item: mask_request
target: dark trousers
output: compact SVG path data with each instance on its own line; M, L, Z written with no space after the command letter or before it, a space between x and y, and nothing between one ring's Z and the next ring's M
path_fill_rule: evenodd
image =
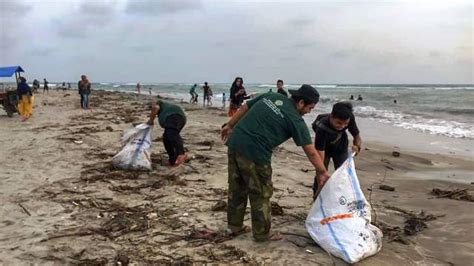
M80 100L81 108L84 108L84 94L82 93L80 93Z
M329 152L325 152L324 164L326 168L327 169L328 169L330 160L332 159L334 164L334 169L338 169L345 161L348 157L348 152L347 150L345 151L337 152L333 153ZM315 197L317 192L319 188L317 178L315 175L313 186L312 188L313 190L313 197Z
M182 116L177 114L170 115L165 121L163 128L164 127L163 141L165 149L169 157L169 161L170 165L174 165L178 156L185 153L182 139L180 133L185 124L185 120Z

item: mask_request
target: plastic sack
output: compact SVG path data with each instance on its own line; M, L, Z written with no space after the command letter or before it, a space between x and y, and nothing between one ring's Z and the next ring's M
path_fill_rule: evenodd
M112 163L114 167L122 169L133 170L152 170L151 163L150 153L151 143L151 132L152 126L145 124L140 124L134 128L124 132L121 138L121 142L123 147L121 151L112 158Z
M337 169L323 187L312 207L306 220L306 229L314 241L326 251L335 256L340 258L349 263L355 263L380 251L382 246L382 234L381 230L371 224L371 208L360 188L359 182L356 173L353 157L349 156L342 166Z

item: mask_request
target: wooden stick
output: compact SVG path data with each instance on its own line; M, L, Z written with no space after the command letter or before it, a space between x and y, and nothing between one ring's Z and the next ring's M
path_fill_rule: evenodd
M29 216L31 216L31 213L20 203L17 204L24 210L24 212Z

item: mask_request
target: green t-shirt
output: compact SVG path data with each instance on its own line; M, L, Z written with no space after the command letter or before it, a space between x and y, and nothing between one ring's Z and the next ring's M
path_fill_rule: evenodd
M267 164L271 163L272 150L291 137L298 146L304 146L312 143L308 128L302 117L297 110L293 102L282 94L269 92L261 95L247 102L248 110L234 128L227 143L230 150L239 152L259 165Z
M160 109L158 115L158 120L161 127L163 127L166 120L170 115L176 114L181 115L186 121L186 116L183 110L180 106L166 102L162 101L158 103L160 107Z

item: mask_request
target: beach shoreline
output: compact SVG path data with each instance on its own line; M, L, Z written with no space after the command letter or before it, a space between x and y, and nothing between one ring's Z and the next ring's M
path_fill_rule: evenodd
M282 264L333 263L333 258L306 238L287 235L283 241L263 244L254 243L250 234L224 241L193 238L193 230L205 228L216 230L226 225L225 212L211 210L215 204L226 199L227 179L226 148L219 139L219 126L227 120L226 110L182 104L188 116L188 123L183 131L183 138L191 160L178 169L178 175L174 177L162 163L166 158L159 136L163 131L156 126L153 130L152 158L154 170L150 172L133 173L110 169L110 158L120 150L119 134L137 123L146 121L150 97L114 92L94 91L91 100L92 111L80 110L78 92L72 91L50 91L48 95L37 94L33 117L25 123L19 122L19 117L10 118L0 114L0 136L4 148L0 152L0 199L5 203L0 210L0 264L105 262L112 263L122 254L135 263L200 262L215 263L250 262ZM403 227L404 214L393 210L392 206L417 213L423 211L440 217L427 223L428 228L414 236L405 236L411 242L407 245L384 238L382 251L377 255L362 261L360 265L427 264L456 264L465 265L474 260L471 228L474 215L468 211L473 206L471 202L436 197L429 193L435 188L450 190L455 188L473 190L468 178L474 171L472 153L449 154L420 148L420 138L402 135L400 139L412 139L401 146L401 157L391 156L394 143L383 139L387 134L381 126L361 119L361 131L365 148L355 162L362 189L368 198L369 193L379 221L386 225ZM275 191L272 200L282 206L284 214L273 217L273 229L305 236L304 220L311 206L311 164L304 158L304 153L289 140L276 150L273 157L273 180ZM379 190L377 183L382 183L396 188L394 192ZM368 131L379 131L370 137ZM117 216L123 222L117 226Z

